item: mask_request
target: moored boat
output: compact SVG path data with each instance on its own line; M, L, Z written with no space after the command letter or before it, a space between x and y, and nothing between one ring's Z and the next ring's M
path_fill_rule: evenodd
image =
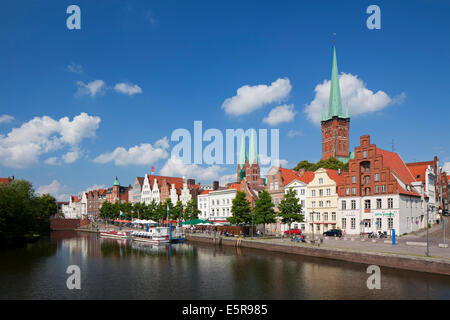
M132 233L132 237L133 241L144 242L155 244L166 244L170 243L169 227L155 227L151 228L147 231L136 231Z
M123 239L130 239L131 237L131 233L130 231L126 231L106 230L101 230L100 232L100 236L104 238L108 238Z

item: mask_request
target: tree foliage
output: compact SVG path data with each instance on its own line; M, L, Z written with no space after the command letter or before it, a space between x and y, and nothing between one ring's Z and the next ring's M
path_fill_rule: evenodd
M259 194L259 198L255 202L255 206L253 212L253 221L255 224L259 224L276 223L276 217L274 209L274 205L272 201L271 195L265 189Z
M294 191L291 187L285 194L283 199L278 206L279 211L279 215L284 223L290 224L294 222L300 222L304 221L304 217L302 213L302 207L297 198Z
M316 163L310 163L310 162L306 160L300 161L297 165L293 170L300 171L298 170L303 169L307 171L315 171L320 168L334 169L336 170L340 169L343 171L348 171L348 163L344 163L337 159L333 157L328 158L330 159L325 160L321 160Z
M192 198L186 203L186 206L184 214L184 220L186 221L196 219L198 219L198 216L201 212L197 207L196 201Z
M238 191L235 197L232 202L232 209L231 207L232 216L226 219L232 224L250 224L252 220L251 211L251 203L247 200L247 196L245 192Z
M0 184L0 244L3 245L26 241L33 238L34 235L41 235L50 232L50 217L57 213L56 199L50 195L46 194L39 196L35 195L31 183L25 180L13 180L9 185Z

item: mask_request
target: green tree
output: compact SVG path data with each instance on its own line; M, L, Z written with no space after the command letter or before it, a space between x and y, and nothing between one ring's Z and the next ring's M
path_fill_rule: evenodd
M251 211L251 203L247 200L247 196L245 192L238 191L235 197L232 202L232 209L231 207L232 216L226 219L232 224L250 224L252 220Z
M307 171L315 171L320 168L332 169L336 170L340 169L343 171L348 171L348 163L344 163L337 159L333 157L328 158L330 159L325 160L321 160L316 163L310 163L310 162L306 160L300 161L297 165L293 170L300 171L298 170L303 169Z
M171 209L170 214L171 219L177 220L183 217L183 212L184 210L182 202L179 200L178 200L175 206Z
M284 198L280 203L278 207L279 211L279 215L281 218L283 223L289 224L289 230L291 229L290 225L294 222L300 222L304 221L304 217L302 213L302 207L297 198L293 189L289 187L289 190L285 193Z
M198 219L198 217L201 212L197 207L196 201L192 198L187 202L184 214L184 217L185 221L196 219Z
M271 195L264 189L260 194L258 200L255 201L255 206L253 212L253 220L254 224L263 224L265 229L265 225L269 223L276 223L276 217L274 209L274 205L272 201Z

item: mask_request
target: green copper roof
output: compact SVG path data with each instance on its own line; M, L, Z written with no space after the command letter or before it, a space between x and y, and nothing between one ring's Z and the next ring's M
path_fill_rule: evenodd
M336 52L335 47L333 47L333 55L332 72L331 76L330 95L329 99L328 118L326 119L331 119L332 117L337 116L343 118L341 96L339 82L339 76L338 72Z
M253 128L251 131L249 147L249 164L251 165L254 163L258 163L257 149L256 142L255 131Z
M120 183L117 177L115 177L115 180L113 185L116 186L120 186Z

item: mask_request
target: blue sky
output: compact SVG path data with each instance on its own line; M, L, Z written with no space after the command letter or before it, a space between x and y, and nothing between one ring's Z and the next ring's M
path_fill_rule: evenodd
M169 165L167 155L174 144L162 139L179 127L193 131L193 120L203 120L203 128L280 128L280 156L291 168L300 160L318 161L321 155L321 128L314 119L314 108L324 103L319 92L326 92L326 85L321 86L331 75L333 31L337 33L336 44L339 71L347 76L341 80L341 91L346 90L344 104L350 104L350 149L359 144L359 135L369 134L377 146L390 150L394 138L396 150L406 162L431 160L437 154L443 162L450 162L449 140L450 96L450 44L447 40L450 29L450 3L446 1L116 1L2 1L0 7L0 177L13 175L32 181L36 189L50 190L59 197L98 185L111 185L116 175L124 186L155 167L157 173L182 174L176 164ZM243 96L244 104L256 108L246 114L236 114L223 107L225 101L237 95L237 90L244 86L254 89L261 85L262 96ZM235 166L215 166L202 173L195 167L182 168L205 183L235 172ZM81 30L68 30L66 8L75 3L81 8ZM381 30L368 30L366 8L373 3L381 8ZM281 113L272 125L264 121L273 109L284 105L285 119ZM280 79L284 84L284 91L278 92L273 83Z

